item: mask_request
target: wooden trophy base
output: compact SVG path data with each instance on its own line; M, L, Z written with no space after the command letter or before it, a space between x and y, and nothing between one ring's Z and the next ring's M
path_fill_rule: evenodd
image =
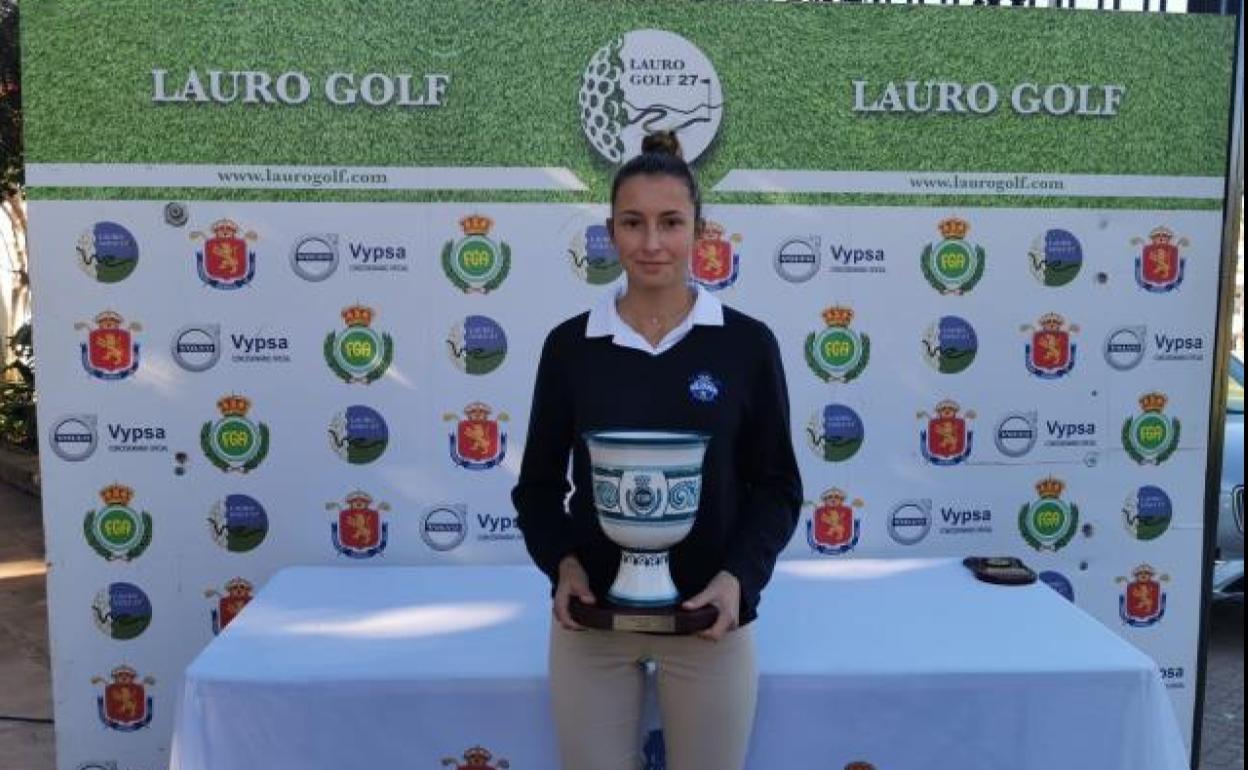
M577 623L589 628L604 630L679 635L691 635L711 627L718 618L718 610L712 606L705 606L696 610L685 610L676 605L664 607L648 608L623 606L607 601L593 605L585 604L572 596L569 607L571 616Z

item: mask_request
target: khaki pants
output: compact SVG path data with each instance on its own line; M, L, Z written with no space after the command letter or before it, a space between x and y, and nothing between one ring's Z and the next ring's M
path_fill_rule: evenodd
M563 770L638 770L640 764L641 721L645 680L640 661L652 660L657 666L658 699L663 724L668 770L742 770L755 713L758 677L753 634L749 626L736 630L717 643L694 637L655 635L592 630L567 631L555 623L551 630L550 675L553 709Z

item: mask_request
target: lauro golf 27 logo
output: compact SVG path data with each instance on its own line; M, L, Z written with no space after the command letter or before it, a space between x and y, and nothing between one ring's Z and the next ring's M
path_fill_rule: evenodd
M861 418L851 407L831 402L813 413L807 424L806 433L808 445L817 456L828 462L840 462L850 459L859 451L865 438L865 428Z
M1066 229L1048 229L1044 234L1036 238L1028 254L1030 268L1033 275L1042 285L1050 287L1060 287L1069 284L1077 277L1083 264L1083 256L1082 245L1076 236Z
M79 266L86 274L101 283L117 283L130 276L138 265L139 251L137 242L132 234L120 224L104 221L95 224L80 235L75 247Z
M450 329L446 342L452 363L462 372L472 375L483 375L495 371L503 362L507 353L507 338L502 326L496 321L483 315L470 315Z
M604 45L593 54L584 71L579 96L580 118L585 135L597 152L612 163L620 163L639 153L645 134L666 130L678 132L685 159L691 163L704 153L717 134L723 113L723 95L719 79L709 59L692 43L679 35L662 30L647 29L632 31Z
M269 530L269 519L263 506L255 499L246 494L230 494L214 503L210 510L207 521L212 538L216 544L227 551L241 553L253 550L265 540Z
M968 321L956 316L943 316L928 327L922 341L924 359L937 371L947 374L956 374L966 370L975 360L978 350L978 337L975 330Z

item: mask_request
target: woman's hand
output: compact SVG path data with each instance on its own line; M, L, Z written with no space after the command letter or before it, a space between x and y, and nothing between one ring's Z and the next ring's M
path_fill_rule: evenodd
M683 603L684 609L693 610L709 605L714 606L718 611L717 621L710 628L698 633L698 637L718 642L729 632L737 628L739 623L740 584L736 577L729 572L721 570L710 582L702 592Z
M569 606L570 598L575 597L585 604L592 605L597 602L590 589L588 577L583 567L574 555L568 555L561 560L558 567L559 575L553 601L553 612L558 623L567 630L585 630L570 615Z

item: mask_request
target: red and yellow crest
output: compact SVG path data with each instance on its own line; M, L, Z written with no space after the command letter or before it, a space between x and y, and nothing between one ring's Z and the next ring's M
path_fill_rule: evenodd
M1166 594L1161 584L1170 580L1169 576L1164 574L1159 575L1153 567L1147 564L1141 564L1132 570L1132 578L1118 577L1115 582L1125 585L1123 593L1120 597L1120 617L1124 623L1133 627L1146 627L1154 625L1160 621L1164 615L1166 606Z
M226 628L248 604L252 600L254 588L252 583L241 577L235 577L224 584L224 594L214 589L205 590L205 597L218 598L212 613L212 626L214 634L218 634Z
M739 271L740 259L739 246L742 236L734 234L728 238L723 225L707 220L695 244L692 257L691 270L693 279L708 289L715 290L726 288L736 282Z
M492 752L481 746L473 746L462 753L462 760L452 757L444 758L440 763L445 767L449 767L455 770L506 770L511 767L508 760L501 758L493 760Z
M1072 334L1079 331L1079 325L1068 324L1064 317L1056 313L1047 313L1038 320L1038 326L1024 325L1021 330L1031 333L1031 340L1026 346L1026 364L1029 371L1034 375L1043 379L1055 379L1066 375L1075 367L1077 347L1072 338Z
M114 668L110 673L110 681L100 677L93 677L91 681L96 685L104 684L103 693L97 697L97 709L100 720L108 728L123 732L130 732L147 727L152 720L152 698L147 694L145 686L154 684L155 680L150 677L139 678L138 673L134 668L124 664Z
M917 416L919 420L926 420L926 427L920 431L920 443L922 456L932 464L942 466L959 464L968 458L973 448L973 434L968 421L976 418L976 413L972 410L963 413L960 405L955 401L947 399L936 404L934 416L922 411Z
M1175 233L1165 226L1159 226L1150 231L1147 242L1137 237L1132 240L1133 245L1141 245L1141 251L1135 262L1135 272L1137 283L1147 291L1155 293L1169 292L1177 288L1183 280L1185 268L1185 260L1181 255L1181 248L1190 244L1186 238L1176 238Z
M346 496L342 504L328 502L326 509L337 512L336 521L331 523L331 537L336 551L342 555L355 559L370 558L384 551L388 540L388 523L383 520L382 513L391 509L387 503L376 503L371 496L362 491L355 491Z
M106 380L120 380L136 372L139 362L140 345L133 339L132 332L141 331L141 326L135 322L126 326L123 316L111 310L105 310L94 318L93 324L85 323L75 323L75 330L89 329L86 342L81 345L82 361L85 370L94 377Z
M822 554L840 554L848 552L856 546L859 539L861 527L861 519L855 517L854 508L862 508L863 502L859 498L847 503L847 493L835 487L827 490L822 494L807 525L808 542L813 550Z
M220 289L237 289L249 283L255 275L255 253L249 247L248 242L258 240L256 233L249 231L243 233L239 225L232 220L224 218L216 221L211 225L209 234L196 231L191 233L192 240L204 239L203 248L196 253L199 277L209 286Z
M451 458L458 465L470 470L484 470L494 467L502 461L506 453L507 434L500 425L510 419L504 411L492 419L492 407L480 402L473 402L465 407L461 416L448 413L444 415L444 421L455 421L455 432L449 436Z

